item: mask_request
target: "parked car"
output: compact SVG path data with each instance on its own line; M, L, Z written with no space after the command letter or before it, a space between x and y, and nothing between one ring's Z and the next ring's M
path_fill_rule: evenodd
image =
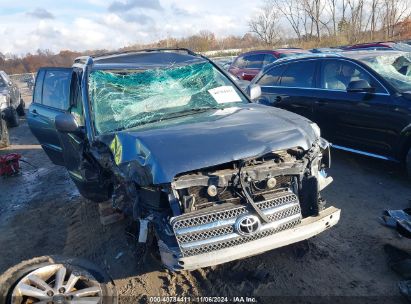
M297 48L283 48L285 49L268 50L264 50L252 51L239 55L233 62L229 68L228 71L235 76L240 79L251 81L260 71L263 67L274 62L278 59L290 56L296 56L296 55L309 53L309 51Z
M285 109L304 116L318 124L323 132L324 137L333 143L333 147L382 159L406 163L409 175L411 175L411 82L410 53L391 51L360 51L358 52L346 52L336 55L328 54L314 55L292 60L282 60L267 67L255 78L250 86L261 85L262 95L258 102Z
M223 69L227 71L231 65L234 57L230 56L226 56L228 57L224 57L212 58L213 61L217 64Z
M24 109L25 107L24 101L22 100L20 92L16 84L12 82L10 78L4 71L0 71L0 148L7 146L9 142L8 131L8 127L15 127L19 125L19 116L23 116L25 113Z
M411 52L411 46L405 43L389 41L390 42L377 42L367 43L357 44L349 46L343 47L342 49L347 51L358 50L356 51L363 50L394 50L407 52Z
M324 47L322 48L318 48L310 49L309 51L312 53L334 53L344 51L341 48L329 47L328 48Z
M326 208L319 192L333 180L324 171L330 164L329 144L320 137L320 129L307 119L286 111L252 103L227 74L210 60L185 49L158 49L75 59L73 68L42 68L38 71L33 98L28 114L28 122L31 130L53 163L66 167L70 176L83 196L93 201L111 200L113 205L139 223L139 241L144 243L151 232L156 237L162 261L170 270L189 270L214 265L257 254L311 237L336 224L339 220L340 210L333 207ZM261 92L251 89L251 96L256 97Z

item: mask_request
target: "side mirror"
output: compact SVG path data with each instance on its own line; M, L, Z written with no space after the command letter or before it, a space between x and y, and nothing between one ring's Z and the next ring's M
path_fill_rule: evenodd
M375 91L375 88L371 87L371 86L368 81L364 80L356 80L350 82L347 87L347 92L362 92L371 93Z
M247 90L249 94L250 99L254 101L258 99L262 94L261 87L259 85L255 84L251 84L248 88Z
M74 133L78 131L79 131L79 127L76 120L75 120L74 116L68 113L62 113L64 114L59 114L55 119L55 127L57 131L64 133Z

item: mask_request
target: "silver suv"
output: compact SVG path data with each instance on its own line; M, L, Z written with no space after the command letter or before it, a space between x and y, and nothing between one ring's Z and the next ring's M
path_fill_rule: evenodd
M17 86L4 71L0 71L0 115L1 119L0 124L0 147L7 146L9 141L8 136L8 127L14 127L18 126L19 122L18 116L23 116L24 114L25 104L21 97L19 89Z

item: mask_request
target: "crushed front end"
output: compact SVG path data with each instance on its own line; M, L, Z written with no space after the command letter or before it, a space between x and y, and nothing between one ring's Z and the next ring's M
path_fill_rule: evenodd
M328 142L320 138L308 152L298 148L276 151L257 158L240 160L177 176L170 186L169 199L174 215L161 224L156 225L157 235L162 261L171 270L190 270L219 264L257 254L309 238L335 225L339 221L340 211L333 207L325 209L325 202L320 195L320 191L332 181L332 177L327 177L325 171L330 165L330 151Z

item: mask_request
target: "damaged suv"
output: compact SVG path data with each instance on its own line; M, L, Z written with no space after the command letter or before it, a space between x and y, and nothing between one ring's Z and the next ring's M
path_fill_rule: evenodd
M52 161L67 168L69 174L83 196L95 202L111 200L113 206L139 223L139 241L144 243L151 232L157 241L162 261L171 270L190 270L222 263L257 254L311 237L335 225L340 218L340 209L327 207L319 192L333 180L324 172L330 165L330 150L328 142L321 138L318 126L305 118L283 110L252 103L227 74L210 60L185 49L156 49L81 58L76 59L72 68L43 68L38 71L32 104L29 109L28 120L31 129ZM250 91L254 97L261 92L257 86Z

